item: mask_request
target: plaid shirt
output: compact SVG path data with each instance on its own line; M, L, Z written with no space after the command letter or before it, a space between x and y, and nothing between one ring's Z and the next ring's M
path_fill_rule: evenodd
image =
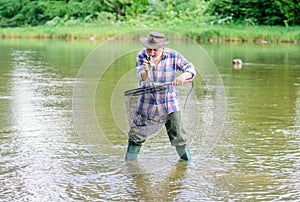
M138 101L137 108L137 112L141 113L148 116L153 117L158 115L161 116L180 110L179 98L179 93L177 87L170 85L168 89L157 92L151 93L142 94ZM178 52L174 50L165 48L163 54L163 56L160 62L157 66L153 65L151 70L150 77L150 85L160 85L173 82L176 78L176 71L184 72L188 72L193 75L192 80L196 74L194 66L190 63ZM137 75L140 80L140 87L145 87L149 85L149 82L142 80L141 74L144 70L143 63L144 65L143 59L147 58L146 49L142 49L137 55L136 60L136 67Z

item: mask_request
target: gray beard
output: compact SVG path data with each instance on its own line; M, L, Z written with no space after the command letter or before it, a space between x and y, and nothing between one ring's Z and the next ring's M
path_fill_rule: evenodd
M160 54L155 57L150 56L150 61L154 62L155 61L159 59L160 59L160 58L162 54L162 51Z

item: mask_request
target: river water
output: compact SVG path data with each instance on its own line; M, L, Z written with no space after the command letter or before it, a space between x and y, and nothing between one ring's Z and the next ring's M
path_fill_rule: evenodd
M169 46L180 51L197 66L198 75L193 83L181 87L181 100L187 102L182 111L193 161L188 163L180 161L175 150L170 144L164 130L150 137L143 146L137 161L129 163L124 161L127 142L128 123L123 92L137 86L134 68L136 50L142 47L138 42L128 40L126 36L106 42L86 41L18 40L0 40L0 67L0 201L269 201L300 201L300 146L299 142L300 126L300 46L292 44L236 44L214 43L196 44L188 40L179 40ZM231 61L235 58L241 58L244 63L241 68L233 68ZM193 92L187 98L190 88Z

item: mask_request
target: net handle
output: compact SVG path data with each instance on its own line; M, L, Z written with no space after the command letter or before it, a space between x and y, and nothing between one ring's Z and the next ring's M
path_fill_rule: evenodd
M141 87L125 91L124 94L125 96L129 96L129 95L145 93L152 92L158 90L163 90L172 85L173 85L173 82L167 82L167 83L160 85L153 86ZM183 85L185 84L192 83L193 80L186 80L183 84Z
M166 84L153 86L142 87L129 90L125 91L124 94L126 96L137 94L139 94L151 92L155 91L161 89L159 90L165 89L169 86L173 84L167 83Z

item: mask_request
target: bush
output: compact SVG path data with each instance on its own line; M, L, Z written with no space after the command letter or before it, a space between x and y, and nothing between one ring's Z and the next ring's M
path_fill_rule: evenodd
M297 1L281 0L272 0L268 1L262 0L250 0L246 1L232 0L156 0L141 0L137 1L133 0L57 0L0 0L0 27L34 26L41 25L74 24L82 22L94 22L103 24L112 23L130 22L132 24L138 24L150 26L158 24L171 24L176 25L191 22L196 26L204 23L226 25L230 24L263 25L279 25L283 26L296 25L300 25L300 18L298 14L300 11L300 5Z
M297 1L281 0L271 0L267 1L263 0L251 0L247 1L231 0L212 0L207 9L205 13L211 15L216 16L218 20L231 18L233 23L245 24L249 24L268 25L279 25L284 26L295 25L299 25L300 21L299 13L300 9L300 5Z

